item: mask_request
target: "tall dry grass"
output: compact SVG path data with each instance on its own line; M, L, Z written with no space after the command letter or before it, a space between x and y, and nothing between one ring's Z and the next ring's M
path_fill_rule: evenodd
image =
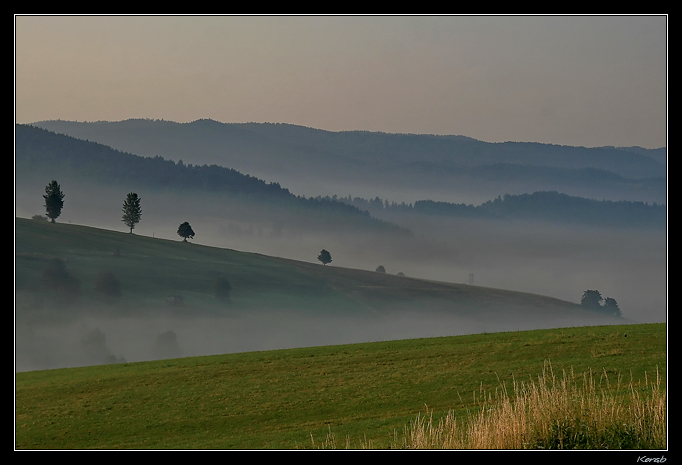
M432 413L421 414L405 428L402 441L396 440L393 447L415 449L664 449L666 445L666 390L662 389L657 369L655 381L651 382L645 377L644 383L623 384L621 376L611 381L604 372L597 383L592 371L580 377L564 372L561 378L556 377L548 364L538 379L525 382L513 381L513 396L510 396L504 383L493 393L489 393L479 402L477 412L470 412L467 418L458 420L452 411L435 424Z

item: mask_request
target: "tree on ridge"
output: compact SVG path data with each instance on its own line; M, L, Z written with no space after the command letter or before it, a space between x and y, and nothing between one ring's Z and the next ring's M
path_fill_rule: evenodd
M123 204L123 215L122 220L126 226L130 227L130 233L132 233L135 226L140 222L141 218L141 207L140 202L141 200L137 193L132 192L127 194L127 196Z
M52 180L45 188L46 194L42 196L45 200L44 206L46 210L46 215L50 218L52 223L55 223L55 219L60 216L63 206L63 201L64 195L59 185L56 180Z
M332 259L330 253L326 250L323 249L318 256L317 259L322 262L323 265L325 265L332 262Z
M179 227L177 231L177 234L182 237L183 237L183 242L187 242L187 238L189 238L193 239L193 238L195 234L192 228L188 222L183 222Z

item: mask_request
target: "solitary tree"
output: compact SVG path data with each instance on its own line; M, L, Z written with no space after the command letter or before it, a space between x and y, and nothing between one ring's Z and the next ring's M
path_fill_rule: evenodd
M608 296L604 301L603 309L605 313L611 315L620 317L622 316L622 312L620 309L616 300Z
M192 228L188 222L183 222L179 227L177 231L177 234L182 237L183 237L183 242L187 242L187 238L193 238L195 234Z
M601 303L603 299L599 291L595 290L586 290L583 294L581 301L581 306L587 309L594 311L599 311L601 307Z
M132 233L135 225L139 223L141 219L141 213L140 198L137 193L131 193L133 192L127 194L127 196L123 204L123 215L122 220L126 226L130 227L130 233Z
M50 218L52 223L54 223L56 218L60 216L63 206L63 201L64 195L61 190L59 185L56 180L53 180L46 186L45 191L47 193L43 196L45 200L45 207L47 216Z
M379 273L386 273L385 267L383 265L379 265L376 269L375 271Z
M325 265L332 262L332 259L330 253L326 250L323 249L318 256L317 259L322 262L323 265Z

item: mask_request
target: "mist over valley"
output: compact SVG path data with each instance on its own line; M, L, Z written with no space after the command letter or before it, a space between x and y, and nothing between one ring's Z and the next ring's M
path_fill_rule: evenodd
M605 148L595 149L546 146L538 144L488 144L462 137L327 132L288 125L230 125L204 120L189 125L143 120L114 123L46 122L35 124L56 132L16 125L15 169L15 267L16 370L24 370L243 351L594 324L665 321L667 312L666 165L658 150ZM63 259L67 270L82 285L78 300L68 303L55 303L39 284L51 259ZM579 305L583 291L594 288L619 302L622 319L588 312ZM29 218L43 213L45 184L56 178L65 194L63 211L55 224ZM140 194L143 217L130 236L121 220L121 205L128 191ZM110 269L121 284L121 297L111 303L95 292L95 278ZM217 303L211 286L221 274L231 283L231 305ZM197 234L185 244L176 231L187 220ZM316 259L322 248L331 252L332 262L324 266ZM171 295L182 295L183 305L176 308L166 302ZM470 145L456 154L453 143Z
M147 157L157 156L192 164L225 166L270 182L277 182L299 195L378 197L400 202L411 202L428 199L479 204L505 194L519 194L554 190L571 195L602 200L630 200L666 203L666 148L644 149L640 147L576 147L524 142L489 143L463 136L440 136L425 134L393 134L363 131L328 131L288 124L248 123L223 123L208 119L184 123L160 120L132 119L115 122L42 121L32 124L37 127L106 145L121 151Z

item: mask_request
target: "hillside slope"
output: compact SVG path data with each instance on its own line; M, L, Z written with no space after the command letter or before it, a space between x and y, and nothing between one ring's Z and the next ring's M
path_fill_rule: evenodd
M307 297L323 299L345 297L354 302L354 307L366 310L378 309L384 311L418 302L430 301L439 308L453 312L494 311L515 306L544 314L555 312L584 316L584 312L575 304L543 296L458 284L442 283L371 271L325 266L314 262L315 251L311 251L311 263L187 243L139 236L131 234L73 225L57 224L17 218L15 248L18 272L25 263L39 263L56 257L64 259L73 273L83 275L83 287L87 288L97 267L116 270L124 283L130 282L134 295L147 296L150 291L174 293L185 292L211 296L211 278L222 274L230 276L236 308L252 308L267 305L271 308L305 309L310 305L302 305ZM283 296L295 296L295 300L287 303ZM265 300L268 294L279 295L271 300ZM17 283L19 289L24 288L23 280ZM26 289L32 279L26 277Z
M415 337L600 324L622 324L628 320L595 314L582 309L579 305L546 296L474 286L438 282L314 263L318 250L312 250L310 263L255 254L80 226L16 218L15 223L15 310L18 327L18 358L27 367L43 364L41 354L50 353L49 366L102 363L107 359L84 360L82 341L86 330L98 328L108 336L106 356L120 353L128 361L154 358L149 349L154 338L163 330L172 330L187 342L184 354L189 355ZM228 280L231 286L229 303L216 297L215 290L219 277ZM103 290L102 276L113 276L119 285L120 296ZM54 275L55 259L61 262L62 281L48 280ZM69 349L56 349L45 341L61 341L68 337ZM77 361L68 355L79 351Z

